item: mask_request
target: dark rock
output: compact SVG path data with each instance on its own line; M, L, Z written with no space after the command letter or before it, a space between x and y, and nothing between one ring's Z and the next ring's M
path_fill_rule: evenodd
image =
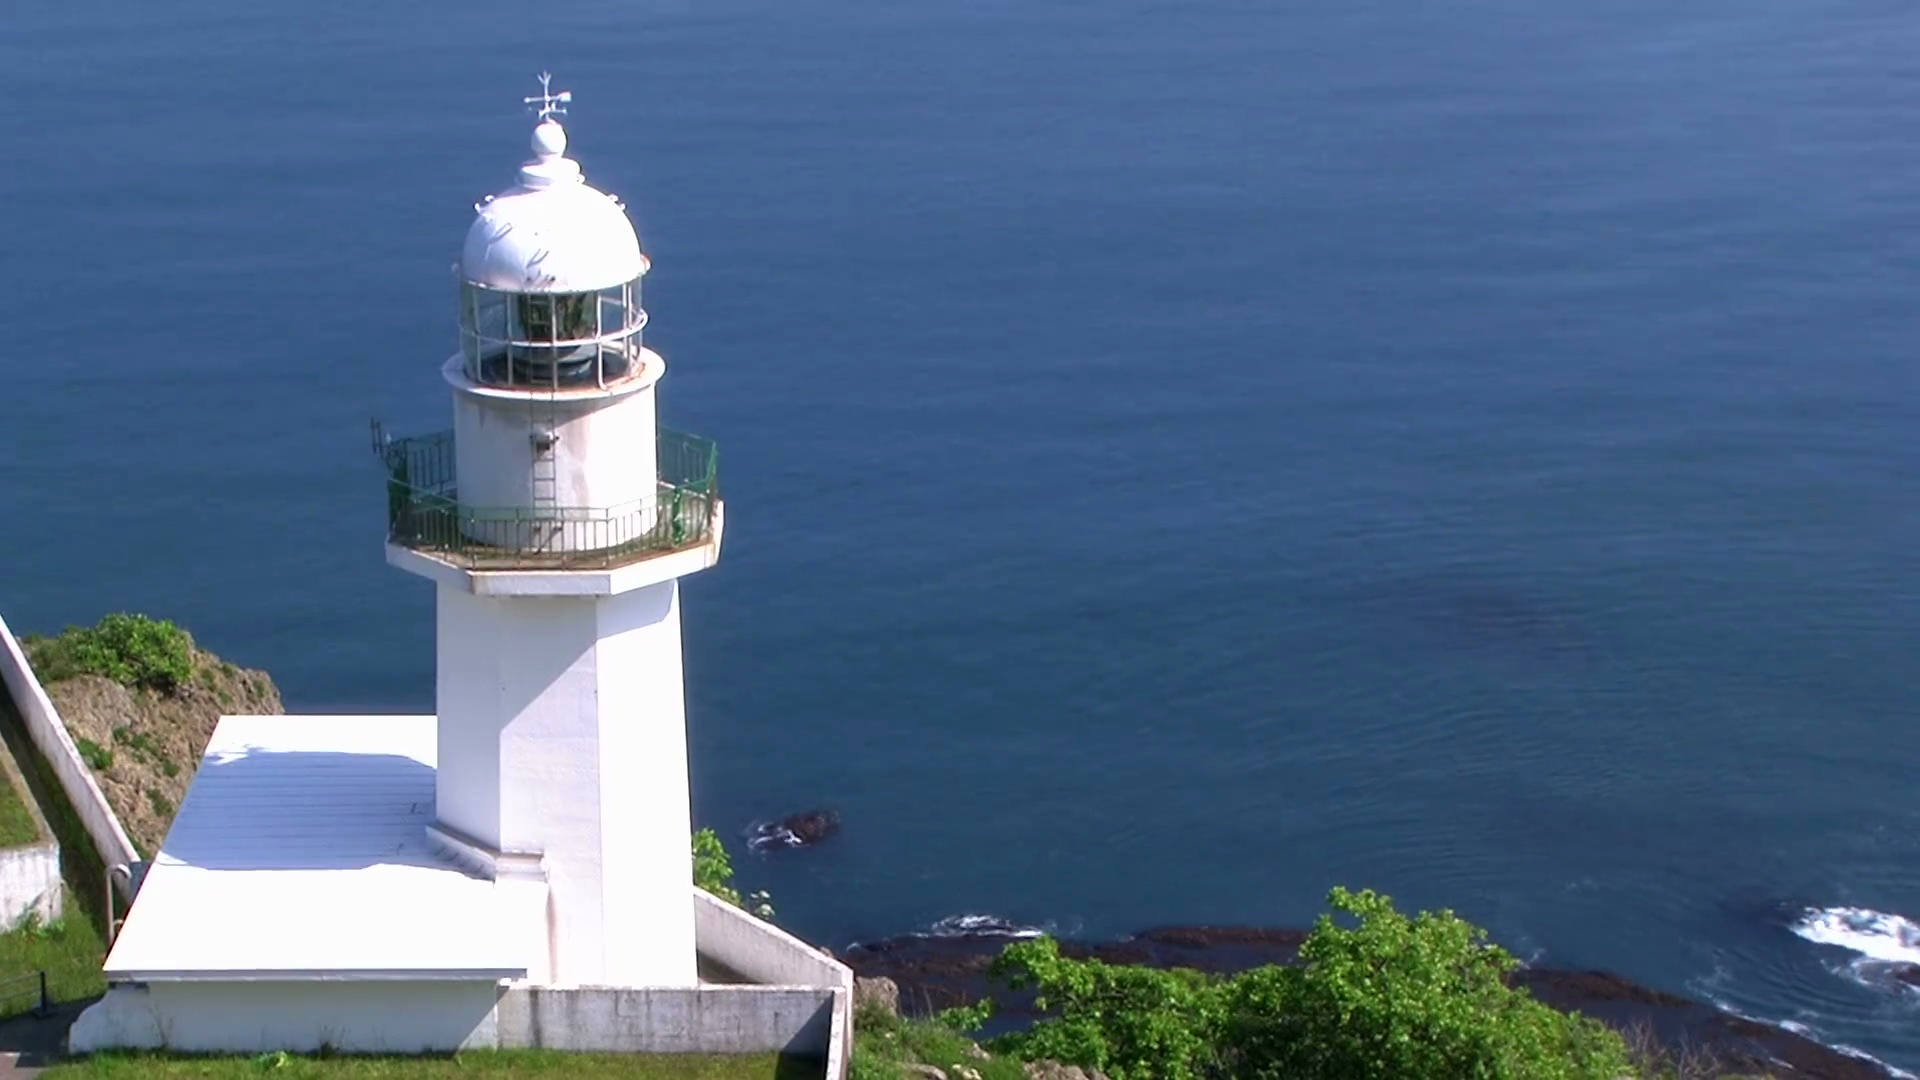
M822 842L840 830L840 818L837 812L829 810L815 810L788 816L777 821L757 823L748 831L748 845L753 850L759 851L810 846Z

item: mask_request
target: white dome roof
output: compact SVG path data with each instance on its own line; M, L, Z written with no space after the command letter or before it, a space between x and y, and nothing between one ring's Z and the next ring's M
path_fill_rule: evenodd
M584 183L578 163L563 156L567 137L559 124L547 118L536 129L533 140L536 159L521 168L517 185L483 202L464 244L459 270L465 280L493 288L526 293L577 293L612 287L643 276L648 266L632 223L616 199Z

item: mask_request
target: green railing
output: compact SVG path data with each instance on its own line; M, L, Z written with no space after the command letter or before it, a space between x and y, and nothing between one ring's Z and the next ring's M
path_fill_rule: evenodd
M461 566L477 570L606 568L702 544L711 539L714 511L719 501L717 447L711 440L661 429L657 438L657 487L655 497L607 508L535 507L488 507L463 504L458 497L452 431L376 442L388 474L389 541Z

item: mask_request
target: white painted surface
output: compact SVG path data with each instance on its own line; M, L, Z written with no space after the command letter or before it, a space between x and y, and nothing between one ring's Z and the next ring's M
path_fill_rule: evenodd
M501 853L539 853L552 896L553 981L568 985L689 986L697 982L691 897L690 829L677 582L669 581L615 597L488 597L444 585L437 590L439 750L437 812L442 823Z
M0 929L14 929L30 914L37 916L43 923L58 919L63 911L64 887L59 870L59 847L53 841L0 851Z
M602 754L599 759L602 831L600 850L589 854L603 860L608 908L605 975L592 981L607 985L690 986L697 981L694 919L691 892L691 828L679 582L670 582L596 601Z
M844 988L851 994L854 976L850 968L780 928L755 917L736 906L695 887L693 891L696 936L698 951L751 981L761 984Z
M580 570L520 570L512 571L470 570L398 544L385 545L388 564L464 592L500 597L611 596L643 588L703 570L717 564L725 532L725 500L713 506L708 539L699 545L666 554L654 555L612 568Z
M274 1050L413 1053L497 1046L493 1010L502 990L492 981L456 982L322 983L308 982L224 983L153 983L146 987L118 986L80 1015L69 1032L69 1050L81 1053L107 1049L165 1049L187 1053L256 1053Z
M504 987L490 983L398 983L336 983L166 984L116 986L80 1016L68 1033L70 1052L166 1048L175 1052L245 1054L282 1050L311 1052L325 1048L348 1053L408 1053L498 1049L544 1049L585 1052L741 1054L775 1052L826 1059L826 1078L845 1077L851 1030L842 1023L847 991L807 987L563 988Z
M585 183L577 164L554 150L552 140L535 137L535 160L521 169L517 184L482 203L464 245L459 272L469 281L516 292L573 293L607 288L640 278L648 268L635 229L617 200Z
M434 717L273 716L223 718L212 735L203 762L104 966L110 979L266 981L311 979L430 980L521 978L538 963L525 952L532 932L515 926L537 916L481 878L463 872L432 850L424 831L434 805Z
M543 525L475 522L467 529L473 539L494 545L532 547L561 551L613 547L641 538L657 519L658 489L654 383L664 371L664 360L646 349L640 373L603 391L508 391L476 387L466 376L463 359L456 355L443 366L443 375L453 387L455 466L460 504L478 508L593 509L609 519L606 525L572 525L556 529ZM535 436L552 436L549 449L536 449ZM536 489L536 472L550 478L552 484Z
M107 866L135 863L139 858L133 844L78 751L67 728L26 659L20 645L4 621L0 619L0 677L25 724L29 737L56 775L66 797Z

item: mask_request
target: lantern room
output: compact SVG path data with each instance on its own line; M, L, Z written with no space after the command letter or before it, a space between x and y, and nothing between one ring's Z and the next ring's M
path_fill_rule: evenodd
M568 138L560 124L547 114L535 129L532 141L534 158L522 166L514 186L479 203L457 268L461 281L460 337L466 375L476 385L506 389L553 390L605 388L639 373L645 316L639 285L650 264L621 202L585 183L578 163L564 156Z

